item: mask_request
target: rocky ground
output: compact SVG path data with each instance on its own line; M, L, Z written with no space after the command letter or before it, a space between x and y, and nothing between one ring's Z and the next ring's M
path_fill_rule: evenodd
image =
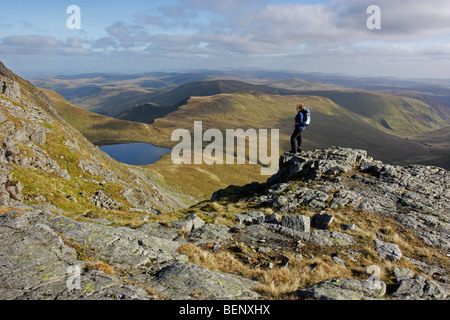
M280 170L264 184L253 183L243 187L231 187L216 192L212 199L175 211L174 206L185 207L190 200L158 184L142 170L113 162L62 120L46 98L28 83L18 78L0 64L0 142L2 146L0 153L0 299L127 299L435 299L449 299L450 177L445 169L415 165L401 167L384 164L369 157L365 151L335 147L298 154L285 154L280 158ZM136 223L124 224L118 223L122 215L131 215ZM156 223L154 216L162 216Z
M312 269L319 258L344 270L350 270L350 277L331 277L291 291L287 296L303 299L448 299L449 188L447 172L442 169L416 166L396 167L373 161L363 151L338 148L330 148L298 156L286 154L281 157L281 170L264 185L252 185L241 188L246 192L259 189L244 200L246 204L260 205L261 210L252 210L233 214L234 224L206 223L200 214L187 214L184 219L170 223L144 223L136 228L107 226L107 221L79 222L57 214L39 210L19 210L6 212L0 218L0 296L5 299L268 299L267 292L261 289L264 282L261 277L245 277L242 272L226 272L195 261L190 246L219 257L220 252L231 252L244 264L265 272L293 268L303 260ZM358 221L357 211L362 217L373 216L398 222L398 230L411 230L411 234L389 234L389 225L378 225L372 230L365 228L364 221ZM366 270L357 276L358 263L363 263L365 256L372 256L374 269L387 265L384 276L374 277ZM408 243L408 239L414 239L412 245L420 244L430 255L415 252ZM227 192L221 191L214 197L217 204ZM352 212L345 222L341 212ZM205 212L204 217L217 213ZM274 213L267 214L268 206ZM322 255L330 255L328 261Z

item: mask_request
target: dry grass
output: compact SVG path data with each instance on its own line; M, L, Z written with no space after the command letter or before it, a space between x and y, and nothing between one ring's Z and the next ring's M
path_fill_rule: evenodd
M85 264L85 268L88 270L98 270L111 275L115 275L115 268L112 266L111 266L104 262L100 261L90 261Z
M191 262L202 266L210 270L230 273L257 280L261 285L254 289L268 299L295 299L294 293L298 288L303 288L329 278L341 278L368 279L371 275L368 271L368 267L375 265L379 267L381 279L389 285L394 283L393 270L394 266L406 268L420 272L408 259L403 258L397 263L381 260L373 245L373 239L381 237L385 242L397 243L405 256L414 258L432 263L437 263L448 267L448 262L445 256L438 250L421 242L412 230L406 229L397 223L395 218L381 215L373 214L347 207L329 211L335 218L330 228L342 232L340 225L344 223L355 223L360 228L346 232L353 236L356 241L354 245L347 247L331 247L314 245L310 243L300 248L284 248L280 251L273 250L269 253L262 253L243 243L225 245L219 250L213 250L212 245L202 245L186 244L180 248L180 253L187 255ZM229 208L234 212L243 212L244 208L235 203L230 203L225 206L216 207L215 220L226 215ZM342 260L344 265L333 260L334 256ZM265 213L272 213L272 209L267 209ZM296 255L301 252L301 257Z
M191 262L202 266L210 270L231 273L259 281L261 285L254 289L264 296L270 299L289 299L293 297L293 293L300 287L304 287L331 277L342 277L347 278L351 277L351 271L333 262L329 256L320 257L310 260L300 261L294 258L290 258L287 266L278 265L277 257L271 257L275 263L273 263L273 268L264 267L253 262L269 259L268 257L260 254L253 254L253 259L247 263L243 256L253 251L244 245L232 246L216 252L190 244L186 244L180 248L179 252L188 256Z

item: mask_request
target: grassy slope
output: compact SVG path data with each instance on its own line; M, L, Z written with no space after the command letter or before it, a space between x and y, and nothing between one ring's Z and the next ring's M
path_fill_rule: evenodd
M59 164L61 170L66 169L71 177L68 181L54 173L48 173L31 168L27 168L16 164L11 164L11 173L14 180L23 183L23 194L26 202L40 204L44 201L64 210L69 217L77 219L84 219L79 215L87 213L102 216L106 214L117 219L118 223L128 223L132 220L138 220L140 213L130 211L130 207L121 196L125 188L119 183L110 183L100 186L97 181L101 181L101 178L81 170L78 164L81 159L88 159L93 155L101 162L105 170L110 170L116 174L119 179L131 184L133 181L126 166L109 158L88 142L79 132L63 121L59 114L52 108L47 105L46 96L36 89L27 81L17 76L13 76L21 87L21 102L11 101L17 106L26 110L28 104L32 106L37 106L48 112L52 121L48 123L40 123L49 130L46 135L46 143L41 146L45 153ZM109 211L98 208L83 193L92 194L101 189L105 190L112 199L120 201L126 205L119 211ZM15 143L23 155L32 157L36 156L35 151L32 147L22 143ZM16 125L16 129L20 129L26 121L8 115L8 119ZM79 150L68 146L65 142L75 138L78 142ZM153 193L153 187L148 184L149 193Z
M153 128L143 123L132 122L111 118L94 113L78 107L70 103L58 94L50 90L44 89L39 89L48 96L59 113L63 116L66 121L81 132L87 139L96 144L134 141L143 142L152 142L151 136L157 134Z
M227 166L189 165L173 165L169 153L154 165L148 167L148 174L160 183L170 188L180 189L185 193L200 199L208 199L214 191L224 188L231 184L242 185L255 181L262 182L268 177L260 176L260 167L255 165L234 166L233 170ZM53 91L40 89L48 96L58 111L66 121L77 129L93 143L122 143L132 141L138 141L166 147L173 147L174 143L170 141L171 132L167 131L163 133L160 128L156 128L146 124L120 120L96 114L75 106ZM175 123L173 128L178 128Z
M412 140L416 141L424 145L433 148L434 152L430 157L430 159L426 159L420 162L421 164L439 166L450 170L450 127L448 127L443 129L427 133L423 135L412 137Z
M371 119L350 111L323 97L311 96L278 96L259 94L241 93L239 94L224 94L208 97L195 97L190 99L188 104L181 107L176 111L161 119L156 120L154 126L162 132L159 138L167 139L173 130L180 128L193 129L193 120L202 120L204 129L215 128L223 130L229 128L251 128L280 129L280 152L290 150L289 139L293 129L293 119L295 115L295 107L300 101L310 108L312 112L312 124L304 133L305 140L304 145L307 149L324 148L333 145L366 149L374 157L383 161L400 162L405 159L419 156L427 152L427 148L423 145L390 134L382 125Z
M407 97L401 97L389 94L353 90L347 91L321 91L307 92L310 94L315 94L329 98L346 109L371 119L379 123L384 123L385 127L389 128L394 132L401 135L407 135L437 130L449 125L446 121L437 115L430 106L420 100Z

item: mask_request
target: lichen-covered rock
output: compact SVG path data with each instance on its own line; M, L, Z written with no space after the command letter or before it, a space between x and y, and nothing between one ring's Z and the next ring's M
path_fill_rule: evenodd
M55 216L49 213L35 212L22 212L18 211L4 214L0 218L0 299L7 299L105 299L150 299L149 295L140 287L128 284L117 277L98 270L86 270L86 262L79 259L77 251L66 243L70 239L71 231L79 227L78 246L89 244L89 239L82 240L81 234L85 234L85 238L92 237L104 237L110 243L115 240L98 226L91 225L96 231L89 228L89 224L83 225L69 219ZM132 255L130 242L122 253L125 259L130 259ZM97 246L100 255L108 260L108 249ZM70 240L73 244L76 240ZM121 247L118 243L117 249Z
M382 260L389 260L394 262L398 262L401 258L402 257L402 253L398 245L393 243L389 243L381 241L382 240L374 239L375 249L379 255Z
M257 282L237 276L220 272L211 271L203 267L191 263L175 262L162 269L156 276L156 280L164 285L168 291L172 291L172 295L178 294L177 299L191 299L194 297L200 297L206 299L256 299L260 296L253 290L258 284Z
M397 290L392 294L392 299L405 300L431 300L429 299L438 300L443 300L448 298L450 291L449 293L448 284L441 284L433 280L427 279L421 276L416 277L411 279L405 279L401 281L399 286Z
M265 219L265 215L261 212L259 211L251 211L240 214L237 213L233 215L235 216L238 223L241 224L247 225L263 223Z
M310 226L311 222L309 217L300 215L284 215L282 218L281 225L284 227L297 231L308 233L310 232Z
M301 299L324 300L376 300L381 299L386 292L386 285L384 282L380 281L375 282L367 280L343 279L339 278L337 279L328 279L304 289L300 289L296 291L296 295Z
M190 232L194 230L198 229L205 225L205 222L195 214L193 214L180 221L175 221L171 223L174 228L185 231L186 232Z
M355 242L352 236L348 234L339 232L334 230L314 230L311 234L310 239L309 237L309 242L317 244L323 246L348 246L354 244Z
M353 149L332 147L325 150L321 153L310 152L303 156L286 153L281 156L280 161L280 168L278 172L268 180L269 185L277 183L286 182L293 179L300 179L317 180L325 176L336 176L348 172L354 168L358 163L367 158L367 152L363 150L355 150Z
M188 238L190 242L196 243L219 242L225 241L231 239L232 235L230 232L230 228L224 225L216 223L209 223L211 224L206 224L201 227L194 230L188 234Z

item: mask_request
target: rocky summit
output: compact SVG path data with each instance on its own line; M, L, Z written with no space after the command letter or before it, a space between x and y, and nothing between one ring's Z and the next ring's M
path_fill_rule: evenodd
M0 299L50 299L71 300L140 299L400 299L449 299L450 209L450 178L446 170L436 167L413 165L402 167L382 163L371 158L365 151L337 147L281 156L279 171L262 184L254 183L241 187L232 186L215 192L211 200L197 203L159 183L143 169L117 163L100 151L61 118L44 94L0 64L0 206Z

